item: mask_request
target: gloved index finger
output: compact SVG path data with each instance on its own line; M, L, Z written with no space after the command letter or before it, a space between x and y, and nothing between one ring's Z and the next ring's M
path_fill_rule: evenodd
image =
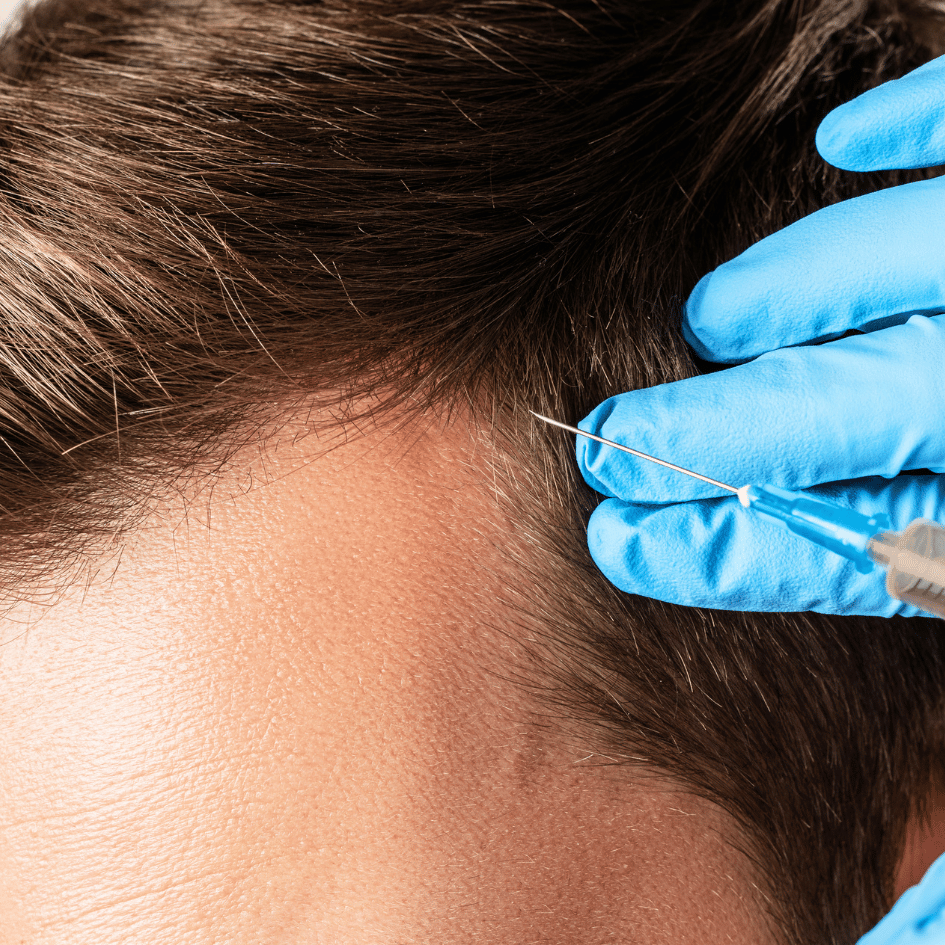
M839 168L858 172L888 169L903 169L929 167L945 164L945 57L938 57L900 78L883 84L834 109L821 122L816 135L816 147L823 158Z
M945 316L913 316L906 324L816 347L779 349L732 369L614 396L594 409L578 427L736 487L751 483L776 485L791 489L872 476L892 477L907 469L945 470ZM576 437L576 455L586 482L601 493L630 502L667 503L725 495L722 490L669 469L622 453L583 437Z
M826 207L763 239L701 279L686 302L683 329L687 341L702 359L735 364L780 347L839 337L850 329L863 328L882 320L905 321L911 313L945 311L945 229L939 222L945 218L945 177L890 188Z

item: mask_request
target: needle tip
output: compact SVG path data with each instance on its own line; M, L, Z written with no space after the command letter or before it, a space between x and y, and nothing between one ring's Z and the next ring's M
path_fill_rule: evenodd
M537 418L545 422L550 423L557 426L564 426L559 422L554 420L529 409L530 413Z

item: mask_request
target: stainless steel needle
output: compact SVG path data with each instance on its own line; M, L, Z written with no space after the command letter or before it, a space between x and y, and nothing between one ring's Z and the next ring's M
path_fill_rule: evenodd
M575 427L552 419L529 410L534 416L550 424L631 454L675 470L692 477L714 485L737 494L739 489L684 468L612 441L581 430Z

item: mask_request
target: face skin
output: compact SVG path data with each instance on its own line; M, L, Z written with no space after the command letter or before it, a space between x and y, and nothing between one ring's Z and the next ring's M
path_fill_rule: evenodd
M904 851L900 859L899 866L895 879L894 894L897 899L910 887L919 883L927 870L937 858L945 852L945 786L934 784L927 800L927 809L923 817L913 817L907 829Z
M312 461L321 444L287 436L264 458L252 452L186 515L168 506L149 523L90 587L78 586L48 610L22 606L0 623L0 943L38 945L321 945L450 945L771 943L747 862L722 840L734 830L720 810L625 768L599 766L536 722L532 706L515 684L496 675L514 670L510 642L489 624L516 630L491 570L506 567L493 549L508 533L480 463L484 448L464 419L403 431L377 429Z

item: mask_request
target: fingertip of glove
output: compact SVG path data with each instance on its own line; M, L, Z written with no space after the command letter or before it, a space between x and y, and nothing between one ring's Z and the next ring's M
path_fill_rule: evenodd
M851 110L846 104L831 111L820 123L815 136L815 146L821 157L830 164L843 170L860 171L869 169L857 144L855 133L855 125L851 127Z
M700 359L714 363L737 364L749 359L742 350L739 340L729 338L724 328L731 323L732 314L740 300L738 294L727 290L724 266L700 278L685 304L682 331L685 340Z
M577 424L578 428L586 432L600 436L603 425L612 414L617 402L616 395L604 400L595 407ZM602 445L587 437L578 436L576 445L581 449L583 455L590 461L596 458Z
M682 325L682 332L685 340L701 360L713 361L713 354L696 333L702 321L706 303L706 295L712 272L701 278L685 303Z
M937 166L945 162L945 144L942 133L942 109L937 94L931 103L920 95L917 102L906 93L910 89L915 93L915 79L908 76L865 92L857 98L834 109L823 119L815 134L815 144L819 153L828 163L843 170L860 172Z
M632 571L632 562L640 556L634 553L635 535L633 528L635 521L632 508L612 499L602 502L592 513L587 529L587 545L592 558L599 569L609 581L621 590L630 593L642 593Z
M598 441L575 434L575 459L586 483L594 490L612 498L615 494L598 474L605 472L607 455L610 451L605 449ZM601 436L600 429L613 410L615 398L609 398L600 404L578 423L578 429Z

